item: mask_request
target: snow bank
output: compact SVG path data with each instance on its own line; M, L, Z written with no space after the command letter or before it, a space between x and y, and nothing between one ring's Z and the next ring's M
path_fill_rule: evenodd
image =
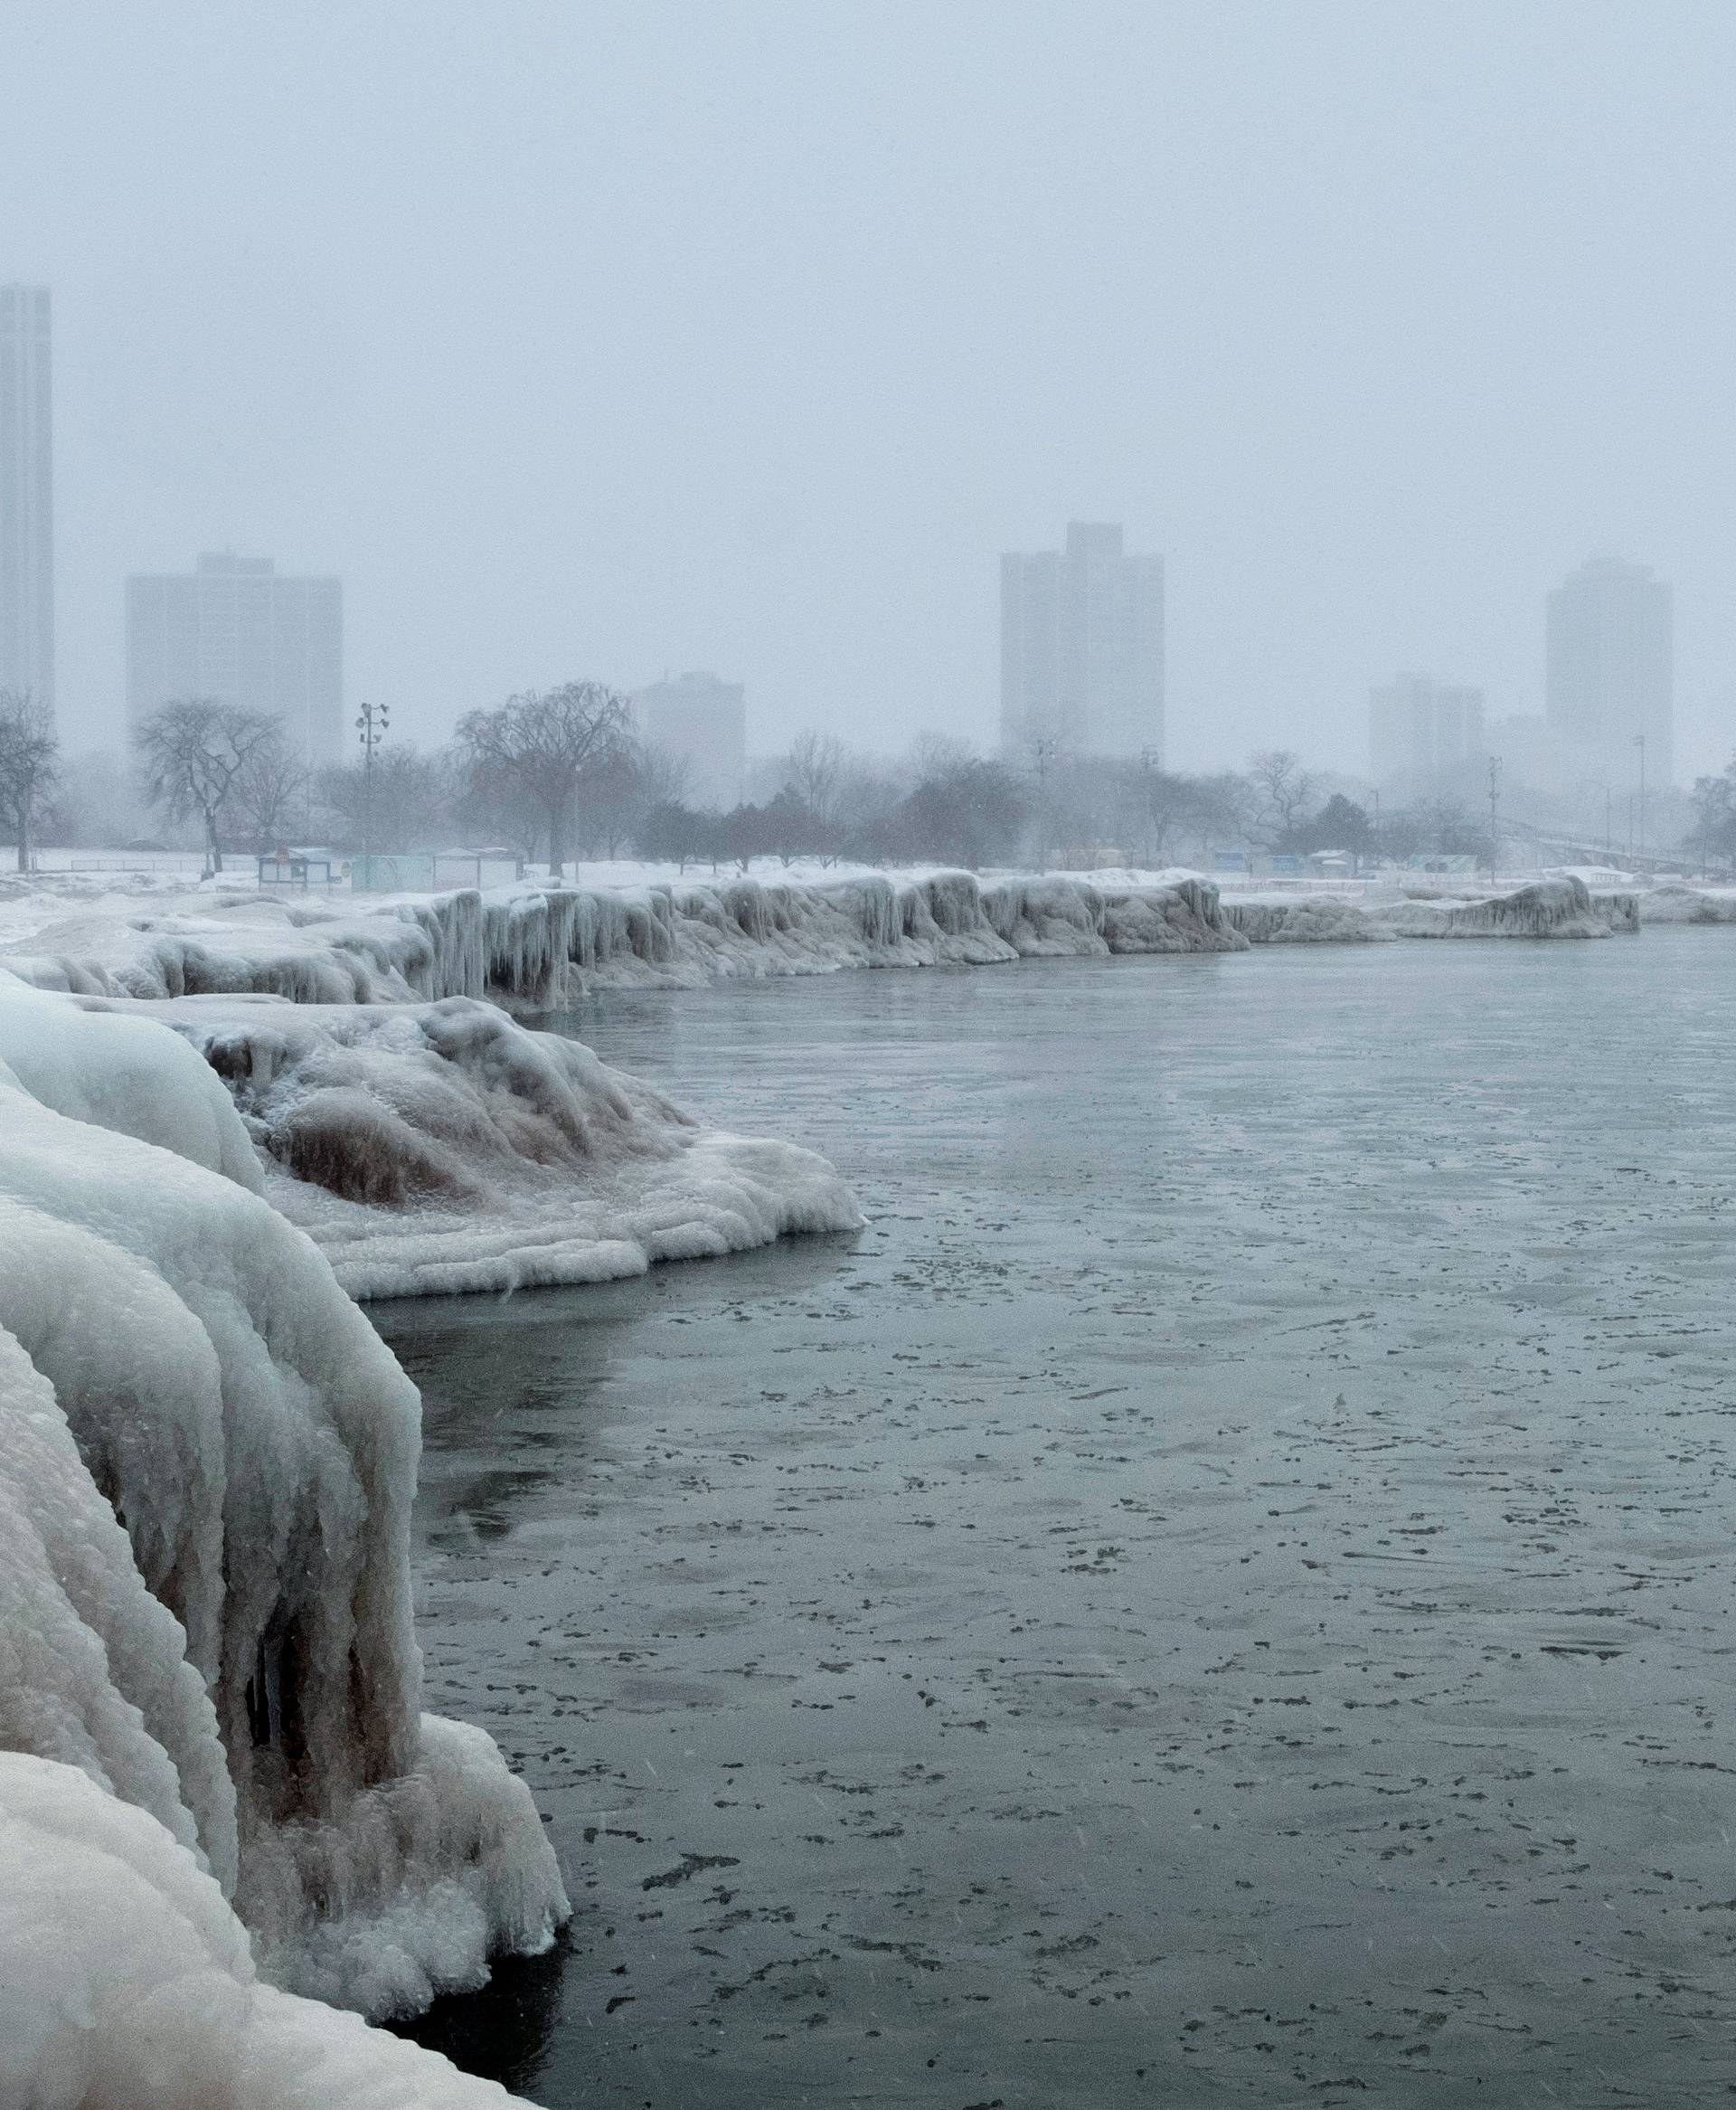
M249 1131L276 1168L266 1192L283 1214L313 1234L350 1293L362 1297L478 1291L618 1279L662 1260L712 1256L768 1244L783 1235L857 1229L863 1218L849 1191L827 1160L788 1144L703 1131L648 1085L608 1067L580 1042L526 1030L491 1004L453 998L435 1004L369 1008L203 1002L155 1007L228 1085Z
M414 2010L442 1988L480 1983L490 1951L546 1946L568 1904L528 1793L484 1735L422 1715L409 1595L408 1528L419 1445L418 1396L313 1244L263 1199L248 1133L208 1064L150 1017L95 1014L0 976L0 1746L71 1765L155 1819L231 1897L272 1981L374 2013ZM118 1082L99 1093L91 1082L118 1055ZM11 1892L0 1884L0 1925L10 1930Z
M77 1766L0 1751L0 2105L14 2110L325 2110L367 2105L370 2110L480 2110L514 2101L495 2085L460 2074L443 2058L314 2001L294 1997L257 1981L247 1934L212 1877L150 1812L109 1794Z

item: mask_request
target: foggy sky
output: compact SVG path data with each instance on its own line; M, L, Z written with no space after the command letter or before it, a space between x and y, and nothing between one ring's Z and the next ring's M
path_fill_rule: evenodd
M1677 587L1678 749L1684 776L1722 763L1736 738L1732 176L1736 175L1736 10L1725 5L1548 4L927 0L901 4L297 0L276 8L134 0L0 0L0 275L55 291L60 687L70 743L117 738L122 703L122 578L226 546L344 578L348 695L391 702L395 730L439 738L463 708L577 674L629 685L693 666L748 684L750 746L769 752L809 724L886 749L930 726L992 739L997 716L997 553L1055 545L1069 516L1113 520L1168 559L1171 759L1200 767L1277 742L1362 768L1369 683L1404 667L1486 686L1491 714L1542 708L1543 591L1594 548L1650 563Z

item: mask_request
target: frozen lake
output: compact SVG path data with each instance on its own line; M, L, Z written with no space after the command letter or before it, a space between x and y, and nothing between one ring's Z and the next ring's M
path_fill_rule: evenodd
M609 998L571 1026L708 1120L814 1144L852 1178L873 1222L859 1240L793 1245L609 1289L373 1309L427 1400L419 1574L429 1706L483 1722L520 1761L550 1819L578 1911L564 1949L428 2018L418 2033L549 2105L739 2110L797 2104L1050 2110L1052 2105L1693 2104L1728 2101L1736 2076L1736 1755L1731 1731L1736 1507L1736 939L1667 929L1605 943L1428 943L824 979Z

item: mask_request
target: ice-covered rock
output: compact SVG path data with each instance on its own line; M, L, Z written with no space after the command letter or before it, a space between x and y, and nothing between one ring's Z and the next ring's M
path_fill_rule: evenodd
M602 1281L641 1273L655 1261L714 1256L769 1243L784 1235L857 1229L863 1217L847 1187L826 1159L789 1144L703 1130L650 1086L603 1064L590 1049L571 1039L527 1030L494 1006L462 998L432 1004L367 1008L206 1001L153 1007L227 1083L249 1129L276 1169L266 1190L279 1210L314 1235L348 1291L363 1298Z
M108 1793L80 1767L0 1749L0 2110L484 2110L516 2101L495 2084L461 2074L444 2059L320 2002L292 1996L258 1979L247 1933L210 1871L148 1809Z
M1637 896L1637 915L1641 923L1676 923L1706 924L1736 923L1736 890L1672 884L1654 887Z
M1304 896L1280 899L1235 899L1224 904L1224 918L1253 944L1335 943L1390 940L1399 933L1371 916L1361 904L1333 897Z
M1638 928L1637 912L1631 895L1608 895L1595 903L1581 879L1564 875L1543 879L1508 893L1476 899L1411 900L1373 912L1383 923L1404 937L1446 937L1606 938L1615 930L1631 931Z
M198 1855L252 1933L268 1977L375 2013L417 2007L441 1987L480 1983L491 1949L545 1946L568 1906L529 1796L485 1736L423 1715L409 1594L408 1528L420 1438L417 1394L311 1242L263 1198L248 1132L207 1064L154 1018L99 1014L0 979L0 1746L77 1766ZM118 1083L100 1093L92 1083L113 1056Z

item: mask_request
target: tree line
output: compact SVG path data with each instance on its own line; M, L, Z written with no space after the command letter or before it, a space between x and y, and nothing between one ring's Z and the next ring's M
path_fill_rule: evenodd
M1486 854L1487 827L1453 800L1419 800L1388 812L1325 785L1293 750L1259 750L1241 771L1189 774L1162 769L1152 757L1127 760L1068 753L1051 741L994 758L957 739L927 734L894 762L860 752L833 735L809 732L759 773L760 796L723 810L695 797L690 765L638 738L626 697L597 681L571 681L466 714L450 742L433 750L390 741L364 757L310 770L278 719L207 697L166 702L135 732L137 789L170 828L195 830L212 871L230 855L296 840L384 855L467 844L500 846L560 875L573 858L640 857L675 865L746 867L757 859L984 866L1014 864L1208 864L1219 850L1240 847L1290 855L1328 850L1399 861L1416 854ZM72 792L47 717L25 698L0 692L0 821L26 866L33 839L73 826ZM1716 781L1736 843L1736 774Z

